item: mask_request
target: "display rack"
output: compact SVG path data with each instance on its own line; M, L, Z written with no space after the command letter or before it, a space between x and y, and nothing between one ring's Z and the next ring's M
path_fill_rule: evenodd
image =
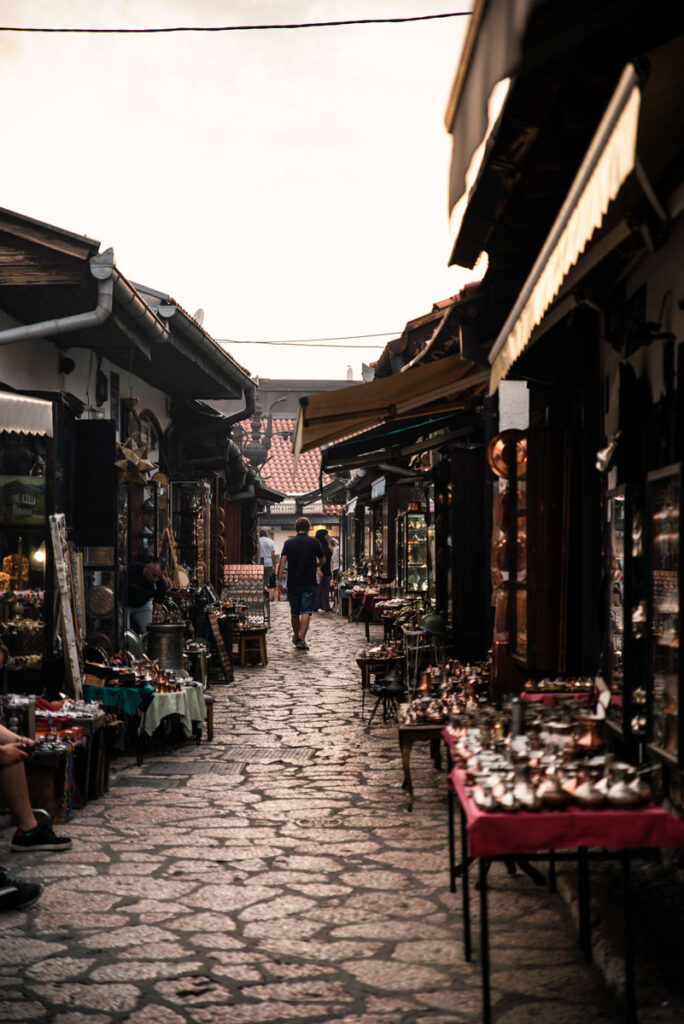
M244 610L245 624L253 628L268 628L270 624L270 607L267 593L264 588L262 565L224 565L224 585L221 595L221 600Z
M680 532L681 464L676 464L648 475L647 513L648 517L649 586L648 601L649 647L647 688L649 745L655 754L680 764L684 746L682 739L682 721L679 712L681 700L681 665L679 655L679 622L681 586Z

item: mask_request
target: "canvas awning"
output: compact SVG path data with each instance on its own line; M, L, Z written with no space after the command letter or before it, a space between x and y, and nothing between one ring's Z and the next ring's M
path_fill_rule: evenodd
M521 291L490 352L489 359L492 366L489 393L493 393L527 345L534 330L555 298L569 270L577 260L594 233L599 228L610 205L635 166L641 96L636 69L630 64L626 68L564 203Z
M22 395L2 392L0 396L0 431L48 436L53 437L53 411L51 402Z
M299 454L305 452L387 421L410 415L425 416L465 407L469 398L483 391L489 377L489 371L462 359L460 355L453 355L387 378L301 399L293 443L295 473Z

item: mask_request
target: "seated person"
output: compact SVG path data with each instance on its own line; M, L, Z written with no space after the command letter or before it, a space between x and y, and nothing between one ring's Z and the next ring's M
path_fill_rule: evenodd
M141 635L147 632L148 627L152 620L155 604L161 604L166 593L166 583L164 579L164 566L161 559L152 557L147 563L131 562L128 567L127 628L132 628Z
M0 724L0 794L18 826L10 843L10 849L14 852L29 852L40 851L59 852L71 848L71 838L56 836L50 823L45 820L37 821L31 806L24 764L35 745L35 740L21 737Z

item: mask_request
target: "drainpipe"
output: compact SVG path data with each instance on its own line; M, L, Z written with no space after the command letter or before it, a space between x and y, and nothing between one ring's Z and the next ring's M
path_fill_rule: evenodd
M94 309L87 312L15 327L0 331L0 345L54 337L102 325L112 314L114 295L138 325L156 340L163 341L168 337L168 328L158 320L155 315L119 273L116 269L113 249L109 249L91 258L89 262L90 273L97 280L98 304Z

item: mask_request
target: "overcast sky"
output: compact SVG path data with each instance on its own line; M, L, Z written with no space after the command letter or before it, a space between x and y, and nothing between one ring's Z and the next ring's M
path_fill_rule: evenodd
M468 17L429 22L260 32L123 36L0 34L0 93L3 97L3 159L0 168L0 205L93 238L114 249L120 271L130 279L170 294L190 313L204 309L204 327L217 339L287 340L400 331L406 323L461 287L468 275L448 267L447 194L449 143L442 120ZM417 15L469 10L472 0L96 0L0 0L0 24L95 27L255 24ZM344 378L349 365L358 381L362 362L376 358L389 338L378 338L374 348L329 349L236 344L228 349L252 374L265 377Z

